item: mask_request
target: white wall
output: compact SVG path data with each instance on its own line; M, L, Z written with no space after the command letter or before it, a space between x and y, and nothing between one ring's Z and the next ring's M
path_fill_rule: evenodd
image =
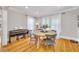
M0 48L1 46L1 42L2 32L2 28L0 26ZM2 17L0 17L0 23L2 27ZM1 8L0 9L0 15L2 15Z
M73 40L77 40L78 42L77 35L77 22L76 24L77 18L77 14L75 9L74 11L66 12L66 13L61 15L61 36L72 39Z
M7 45L8 37L7 24L7 9L3 8L2 11L2 45Z
M77 34L77 39L79 42L79 29L78 25L79 19L78 21L79 17L78 19L79 13L79 8L76 10L75 11L76 19L75 17L76 21L77 31L76 30Z
M14 27L18 27L19 29L19 27L26 28L26 16L24 14L18 13L19 12L9 10L8 13L8 31L11 30L15 29L14 28Z

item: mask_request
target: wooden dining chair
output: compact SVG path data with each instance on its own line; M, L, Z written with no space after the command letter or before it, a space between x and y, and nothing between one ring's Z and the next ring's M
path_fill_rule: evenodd
M56 34L54 35L46 35L46 39L45 37L44 42L47 49L48 47L49 46L53 46L55 43Z
M29 32L29 43L30 47L33 45L38 46L36 45L37 43L37 39L33 32Z

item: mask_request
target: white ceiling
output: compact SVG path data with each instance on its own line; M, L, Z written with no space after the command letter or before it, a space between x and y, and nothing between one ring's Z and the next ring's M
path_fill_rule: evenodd
M57 13L57 12L66 10L72 8L74 8L74 6L28 6L27 10L25 7L26 6L13 6L9 8L12 8L16 9L22 13L24 13L24 14L36 17L38 16L38 17L50 15Z

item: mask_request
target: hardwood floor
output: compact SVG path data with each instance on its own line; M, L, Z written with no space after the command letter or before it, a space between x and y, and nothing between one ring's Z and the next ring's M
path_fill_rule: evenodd
M79 44L78 44L71 42L68 40L61 38L56 40L56 42L55 46L50 46L47 48L43 45L45 44L41 44L40 47L41 48L36 48L36 46L35 45L29 46L28 41L28 37L25 38L27 39L21 39L18 41L14 39L16 38L11 38L15 40L11 42L13 43L9 43L8 45L1 48L3 50L1 51L8 52L79 52Z

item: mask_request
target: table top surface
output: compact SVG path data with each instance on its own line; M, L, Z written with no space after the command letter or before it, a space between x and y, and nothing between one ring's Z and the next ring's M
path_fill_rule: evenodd
M45 36L46 34L51 35L53 35L57 33L53 31L49 31L45 32L35 31L35 35L41 36Z

